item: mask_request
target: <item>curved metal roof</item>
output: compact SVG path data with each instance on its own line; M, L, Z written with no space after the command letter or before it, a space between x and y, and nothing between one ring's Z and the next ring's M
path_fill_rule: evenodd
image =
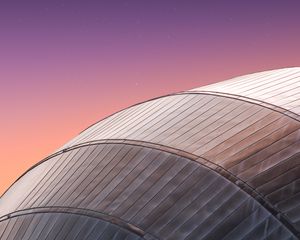
M40 239L78 239L79 235L91 239L264 239L298 239L300 230L300 125L296 103L299 103L299 68L270 71L249 75L209 86L158 98L127 108L91 126L52 155L42 161L27 172L2 196L0 208L0 239L7 239L12 236L35 236L37 231ZM69 222L76 224L82 222L84 227L74 230ZM93 221L96 226L92 231L84 222ZM37 214L41 223L36 224ZM91 232L98 231L98 235L94 236Z
M241 97L251 100L269 104L300 115L300 67L294 67L292 68L287 68L267 71L236 77L232 79L214 84L189 90L188 92L209 92L217 94L225 94L232 95L237 98Z

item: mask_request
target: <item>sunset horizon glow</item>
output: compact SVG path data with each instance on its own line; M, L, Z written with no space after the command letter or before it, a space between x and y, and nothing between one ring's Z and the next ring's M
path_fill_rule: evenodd
M249 2L229 1L218 3L210 1L167 1L155 2L133 1L54 1L45 2L37 1L12 1L0 3L1 42L0 49L1 106L2 114L1 120L0 187L0 195L23 173L33 165L45 158L90 125L117 111L146 100L171 93L187 90L246 74L279 68L300 66L300 17L299 12L300 2L295 0L283 1L253 1Z

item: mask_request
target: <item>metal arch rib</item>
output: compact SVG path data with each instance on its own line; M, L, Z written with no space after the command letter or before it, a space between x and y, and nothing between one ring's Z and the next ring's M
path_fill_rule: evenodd
M37 207L24 209L13 212L3 216L0 218L0 222L2 222L17 217L34 214L51 213L57 213L72 214L84 216L98 219L110 223L135 234L145 239L150 240L159 240L159 238L150 233L146 232L140 228L117 217L106 214L105 213L88 209L69 207L52 206L50 207Z
M248 97L241 95L212 91L205 91L200 90L202 91L188 91L176 93L175 95L194 94L211 95L219 97L223 97L233 99L239 101L247 102L253 104L266 108L284 115L297 121L300 122L300 115L294 112L284 108L271 103L270 103L260 100Z
M211 91L195 91L190 90L186 91L182 91L164 95L157 97L152 98L135 104L129 106L113 113L92 124L81 131L80 131L78 135L82 133L91 127L108 118L111 117L116 114L136 106L152 101L167 97L179 95L198 94L208 95L212 95L220 97L230 98L239 101L247 102L253 104L272 110L282 114L299 122L300 122L300 115L296 113L282 107L260 100L240 95Z

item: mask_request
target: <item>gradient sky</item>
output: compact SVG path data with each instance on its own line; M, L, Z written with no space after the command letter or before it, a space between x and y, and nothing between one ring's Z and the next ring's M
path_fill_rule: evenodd
M51 153L91 124L112 113L133 104L156 96L197 87L239 75L270 69L292 66L300 66L300 0L220 1L188 1L131 1L47 0L29 1L2 0L0 4L0 106L1 110L0 127L1 134L0 171L0 195L28 168Z

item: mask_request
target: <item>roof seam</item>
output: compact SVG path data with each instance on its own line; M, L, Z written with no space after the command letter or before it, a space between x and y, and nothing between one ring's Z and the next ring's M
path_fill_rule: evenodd
M260 100L248 97L241 95L220 92L210 91L187 91L183 92L176 93L173 95L192 94L203 94L216 96L221 97L229 98L250 103L272 110L284 115L297 121L300 122L300 115L296 113L282 107Z
M15 211L5 215L0 218L0 222L2 222L17 217L34 214L49 213L57 213L72 214L89 217L95 218L118 226L122 228L139 236L144 238L145 235L149 236L151 240L159 240L159 238L148 232L147 232L140 228L117 217L109 215L105 213L93 210L82 208L73 207L59 206L46 206L44 207L38 207L28 208L20 210Z

